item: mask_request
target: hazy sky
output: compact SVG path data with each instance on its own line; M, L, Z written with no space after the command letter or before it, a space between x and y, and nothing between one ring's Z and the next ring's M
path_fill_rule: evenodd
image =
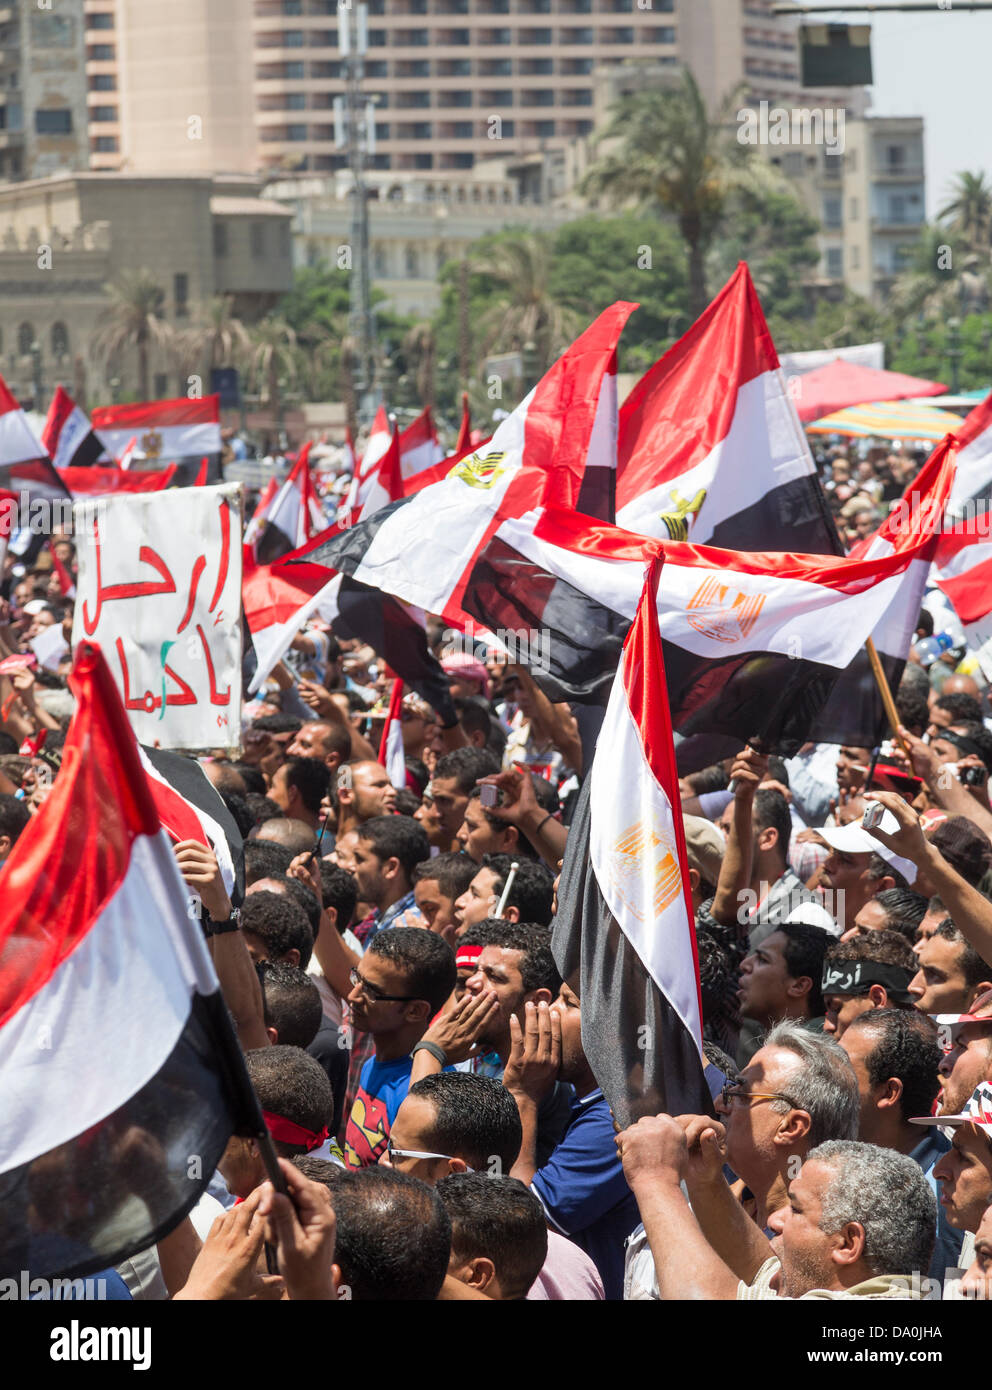
M992 11L970 13L952 6L951 10L924 14L896 13L887 15L877 12L863 19L848 12L813 16L813 20L834 19L851 23L868 22L871 26L874 77L873 112L888 115L922 115L925 119L927 216L931 219L945 200L947 184L954 173L963 170L983 170L992 177L992 122L989 99L989 67L992 54Z

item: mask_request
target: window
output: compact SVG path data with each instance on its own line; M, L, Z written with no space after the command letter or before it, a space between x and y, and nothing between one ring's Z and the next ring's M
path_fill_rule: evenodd
M561 30L561 41L566 44L590 44L594 42L594 36L592 28L573 28Z
M843 252L842 248L828 248L826 254L826 272L828 277L836 279L842 278L843 274Z
M308 128L306 124L294 123L288 125L287 130L287 140L295 142L306 141L308 137Z
M418 153L414 155L414 168L418 170L431 170L434 166L434 158L432 154L426 153Z
M487 76L503 76L512 75L512 61L508 59L501 59L497 60L480 60L480 75Z
M97 106L89 109L90 119L95 122L112 122L118 120L118 115L117 108L112 106Z
M156 372L154 375L154 394L157 399L164 399L170 395L168 377L166 373Z
M98 136L93 142L93 148L95 153L118 153L118 140L116 136Z
M368 32L368 42L370 47L382 47L386 46L386 31L382 29L375 29Z
M283 45L288 48L289 47L301 48L305 46L305 37L303 31L291 31L284 32L283 39Z
M515 134L515 122L512 120L503 120L501 128L501 134L503 138L512 138Z
M173 289L174 309L176 318L185 318L188 313L188 275L184 273L175 273L173 279Z
M553 90L546 89L544 90L536 90L530 94L531 104L538 106L553 106L555 103L555 94Z
M52 355L57 358L69 355L69 336L65 323L58 321L52 325L50 339Z
M383 122L377 122L375 125L375 137L377 141L388 140L391 138L391 128L389 123Z
M849 220L853 222L858 220L859 214L859 205L857 197L851 197L849 200Z
M253 257L258 258L262 257L265 252L265 228L263 223L253 222L250 228L250 241L251 253Z
M365 67L366 75L371 78L385 78L388 74L388 65L385 61L379 60L366 62Z
M451 157L451 167L458 169L471 169L474 165L474 155L470 152L456 152Z
M113 61L115 56L115 49L114 45L102 44L90 45L88 56L93 61Z
M412 246L407 246L405 250L405 267L406 275L415 278L419 276L420 270L418 249Z
M302 15L302 0L283 0L283 13L290 17Z
M838 197L828 197L823 200L823 220L825 228L836 229L842 227L842 199Z
M522 44L547 45L552 43L552 31L549 29L531 29L529 30L521 30L518 34L518 42Z
M675 31L673 27L665 26L649 29L648 34L651 41L663 44L674 44L675 40Z
M453 122L452 129L452 136L459 139L470 138L473 136L473 123L470 121Z
M117 86L116 77L112 74L97 74L91 80L91 90L104 92L117 91Z
M70 108L61 109L39 110L35 111L35 129L37 134L68 134L72 132L72 114Z
M439 94L441 105L449 107L470 107L472 104L472 93L469 91L457 91Z
M227 224L220 222L213 223L213 250L216 257L225 257L228 253L228 229Z
M887 168L891 171L897 171L902 169L906 163L906 149L902 146L890 146L886 147L886 162Z
M33 344L35 341L35 335L33 325L28 322L22 322L19 326L17 335L18 351L20 355L25 356L29 355Z
M431 139L433 135L433 128L431 122L420 122L413 124L411 130L412 138L419 139Z
M485 106L512 106L514 103L514 94L512 90L500 89L483 94L481 104Z
M301 110L306 109L306 94L294 92L286 94L286 107L290 110Z
M86 28L96 30L112 30L114 27L114 16L112 12L93 13L86 17Z
M540 138L544 138L554 136L555 132L555 122L552 120L542 120L534 123L535 129L535 135Z
M304 63L301 61L290 61L285 63L284 68L284 73L286 80L303 80L305 73Z

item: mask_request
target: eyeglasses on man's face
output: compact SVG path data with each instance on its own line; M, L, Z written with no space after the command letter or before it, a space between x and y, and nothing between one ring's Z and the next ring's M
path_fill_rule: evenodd
M390 1163L394 1163L398 1160L407 1160L411 1161L424 1160L442 1160L449 1161L452 1155L433 1152L413 1151L395 1147L391 1137L387 1139L386 1153ZM475 1171L466 1165L466 1172Z
M784 1093L769 1093L749 1091L741 1082L727 1082L720 1091L719 1096L722 1105L727 1109L731 1109L735 1101L741 1104L749 1104L753 1101L768 1099L785 1100L791 1108L798 1109L804 1108L792 1097Z
M353 988L359 989L369 1003L388 1002L413 1002L417 996L397 996L384 993L376 986L367 981L359 972L357 967L352 967L349 973L350 982Z

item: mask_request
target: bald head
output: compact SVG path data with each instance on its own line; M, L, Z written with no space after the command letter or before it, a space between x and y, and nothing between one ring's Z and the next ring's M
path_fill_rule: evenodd
M333 721L315 720L304 723L287 750L289 757L302 757L322 761L332 773L351 756L351 735L344 726Z
M316 835L313 827L300 820L287 817L278 817L264 821L257 832L256 839L278 844L291 851L294 856L314 850Z
M981 699L981 692L976 682L970 675L952 674L944 682L939 692L940 696L955 694L966 694L977 699Z

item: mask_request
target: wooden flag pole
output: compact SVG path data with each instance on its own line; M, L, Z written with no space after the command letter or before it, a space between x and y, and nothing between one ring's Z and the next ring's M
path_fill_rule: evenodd
M912 764L909 748L899 732L900 720L890 688L873 640L869 635L865 644L874 677L882 699L886 714L894 734L912 769Z

